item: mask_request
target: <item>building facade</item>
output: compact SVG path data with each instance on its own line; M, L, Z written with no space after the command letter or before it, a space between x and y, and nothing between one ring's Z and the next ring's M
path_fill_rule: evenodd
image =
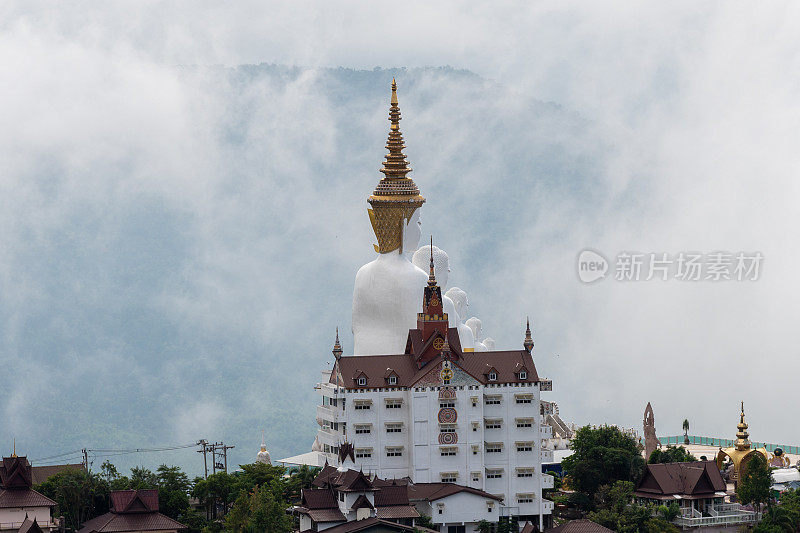
M541 473L542 462L552 462L552 450L543 449L542 441L552 437L551 428L544 423L540 394L552 388L551 382L538 376L531 354L533 344L529 325L522 350L478 352L461 350L457 328L449 328L441 306L441 294L431 266L430 279L423 296L423 311L418 315L417 328L409 331L405 354L343 357L338 337L333 351L336 361L332 370L325 373L317 388L322 400L316 412L319 426L317 442L331 464L336 464L339 447L344 441L353 446L355 466L383 478L409 478L415 483L454 483L489 492L503 501L496 513L531 518L551 514L552 503L542 498L542 489L553 487L553 477Z

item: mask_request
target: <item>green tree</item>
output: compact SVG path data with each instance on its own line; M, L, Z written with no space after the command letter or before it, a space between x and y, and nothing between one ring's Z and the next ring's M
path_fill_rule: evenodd
M688 431L689 433L689 422L686 418L683 422L683 428L685 437L684 442L685 444L689 444Z
M664 449L655 449L651 454L647 463L653 464L664 463L687 462L694 462L698 460L682 446L669 446Z
M208 476L208 479L196 478L194 486L192 490L192 495L200 500L207 508L213 516L218 504L222 507L223 514L226 513L230 505L236 498L240 491L241 487L234 476L225 472L218 472Z
M281 495L283 487L279 484L265 485L255 487L251 493L243 492L239 494L225 520L226 529L238 533L254 533L267 531L277 533L290 533L293 528L293 519L285 513L288 505Z
M109 493L108 483L98 474L92 474L82 470L69 470L50 477L44 482L35 487L34 489L57 502L58 514L64 516L67 528L77 530L81 524L108 511Z
M570 487L593 498L600 485L611 485L618 480L629 481L635 483L641 478L645 465L634 439L613 426L602 426L596 429L586 426L578 430L572 442L573 454L562 461L565 473L570 477Z
M477 525L476 529L474 530L480 533L491 533L493 527L492 523L491 523L486 520L480 520Z
M176 520L180 521L190 510L189 494L191 489L191 484L187 475L177 466L169 466L162 464L157 469L156 477L159 493L159 504L160 512Z
M101 476L105 479L107 483L111 483L111 481L121 477L116 467L108 459L102 463L101 468Z
M760 453L753 453L750 458L742 467L743 470L736 488L736 492L740 502L746 504L752 504L755 508L760 509L763 504L771 505L773 501L771 488L772 482L771 472L766 460Z
M419 518L415 520L416 525L422 527L431 529L434 528L434 525L431 517L423 514L421 514Z
M129 489L154 489L158 488L158 479L157 474L144 467L133 467L131 469L130 484Z
M634 486L632 482L626 481L618 481L611 485L604 485L598 488L595 498L598 511L590 512L588 517L593 521L615 531L627 533L650 532L656 533L661 532L675 532L679 530L661 516L654 516L652 507L634 504L633 499Z

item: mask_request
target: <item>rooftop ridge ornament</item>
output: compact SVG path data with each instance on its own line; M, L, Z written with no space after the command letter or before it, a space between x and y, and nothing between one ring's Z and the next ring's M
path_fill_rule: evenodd
M429 286L436 286L435 272L433 252L433 245L432 234L429 242L431 242L430 247L430 267L428 283Z
M749 439L748 426L745 421L745 416L744 412L743 401L741 403L740 423L737 426L737 432L736 436L735 447L740 450L749 450L751 446Z
M397 96L397 84L393 78L389 113L390 129L386 145L388 152L380 172L384 174L368 200L371 207L368 212L378 243L375 247L376 252L383 254L398 250L402 253L402 237L405 223L425 201L413 180L406 175L411 171L403 151L405 147L399 124L401 119Z
M343 351L340 342L339 338L338 325L336 328L336 334L335 343L332 352L336 359L337 361L341 358Z
M530 327L530 322L529 317L527 317L526 328L526 334L525 339L523 345L526 351L530 354L534 346L534 344Z

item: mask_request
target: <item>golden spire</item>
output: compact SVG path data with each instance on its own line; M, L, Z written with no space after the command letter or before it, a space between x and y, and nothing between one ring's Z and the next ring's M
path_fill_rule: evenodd
M744 413L743 400L741 406L740 422L737 426L737 438L735 442L735 447L740 450L749 450L751 446L749 439L749 433L747 432L748 426L745 422L744 416L745 417Z
M16 453L15 438L13 438L13 446L12 457L18 457Z
M340 344L338 328L338 325L336 328L336 334L335 343L332 352L335 357L337 360L341 357L343 352L342 348Z
M413 180L406 175L411 171L403 151L405 147L399 124L401 119L397 96L397 84L393 78L390 103L389 120L391 124L386 147L388 151L383 166L380 170L384 175L368 200L371 206L368 213L379 244L374 247L380 253L388 253L398 249L402 252L402 236L405 223L425 201Z
M526 334L525 339L523 345L526 351L530 354L534 345L531 332L530 326L530 322L529 317L527 317Z
M430 267L428 285L432 287L436 285L435 275L434 268L433 245L432 237L431 235L430 254Z

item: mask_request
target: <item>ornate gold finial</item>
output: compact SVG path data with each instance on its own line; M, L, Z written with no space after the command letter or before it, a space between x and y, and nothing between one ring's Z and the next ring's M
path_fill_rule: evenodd
M749 439L749 433L747 432L748 426L745 422L744 416L743 400L741 404L740 422L737 426L737 430L735 445L736 449L744 451L745 450L749 450L751 446Z
M335 357L337 360L341 357L343 352L342 348L340 344L338 328L338 325L336 328L336 334L335 343L332 352Z
M534 347L534 343L532 337L530 326L530 322L529 317L527 317L526 328L526 334L525 339L523 345L525 349L529 354L532 352L532 348Z
M430 247L430 265L428 285L431 286L435 286L436 284L434 267L433 246L432 236L431 234Z
M15 438L13 438L12 458L13 457L18 457L16 453Z
M374 249L380 253L388 253L399 249L402 254L402 237L405 223L411 218L415 210L421 206L425 201L413 180L406 175L411 171L403 151L405 147L399 125L401 118L396 91L398 86L393 78L389 117L391 125L386 146L388 151L383 166L380 170L384 175L368 200L371 207L368 212L378 243Z

